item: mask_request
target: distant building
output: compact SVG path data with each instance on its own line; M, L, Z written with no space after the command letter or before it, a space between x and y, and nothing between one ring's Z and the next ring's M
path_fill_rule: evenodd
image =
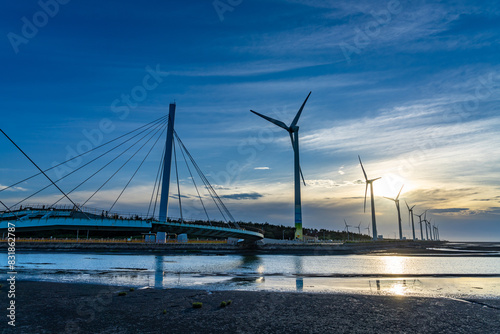
M155 243L156 241L156 234L154 233L143 233L144 237L144 242L149 243Z
M305 235L302 237L304 238L304 242L318 242L318 237L313 236L309 236Z
M158 232L156 235L156 243L166 243L166 236L167 236L166 232Z

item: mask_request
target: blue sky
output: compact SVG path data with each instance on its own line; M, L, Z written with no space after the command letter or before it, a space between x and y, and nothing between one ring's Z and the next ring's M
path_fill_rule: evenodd
M4 38L1 45L2 75L0 79L3 106L1 126L40 166L47 168L66 159L69 151L84 147L85 134L101 131L103 143L166 114L169 102L177 102L176 129L202 169L216 186L236 220L293 225L293 152L286 132L248 112L252 109L290 124L309 91L313 91L299 122L302 168L308 185L302 189L304 227L343 229L343 220L366 227L370 220L369 210L363 214L364 183L357 156L361 156L369 177L383 177L375 183L378 232L391 237L397 231L395 205L382 196L394 197L404 183L402 195L419 213L425 210L440 227L441 237L450 240L498 240L500 236L500 122L499 5L493 1L330 1L313 0L144 2L120 1L42 1L4 2L0 23ZM114 209L138 213L146 212L161 151L159 146ZM5 138L1 141L1 188L37 172ZM10 206L47 183L38 177L0 194L0 199ZM106 210L130 176L123 173L87 205ZM179 169L188 217L201 215L187 171ZM71 197L80 204L99 186L98 182L75 191ZM48 203L59 197L55 190L46 190L27 202ZM61 181L61 188L71 189L85 174ZM405 236L409 236L407 208L402 210ZM176 205L172 204L168 215L179 216ZM136 96L127 103L123 96Z

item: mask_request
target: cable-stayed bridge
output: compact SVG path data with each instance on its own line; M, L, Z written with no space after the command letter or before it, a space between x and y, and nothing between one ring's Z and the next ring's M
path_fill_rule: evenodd
M174 130L175 104L170 104L169 115L152 122L48 169L43 170L6 134L2 131L7 138L39 169L39 173L1 189L0 193L38 176L47 178L50 183L18 202L9 206L0 199L0 204L4 208L0 212L0 233L8 231L9 227L15 226L15 231L65 230L86 231L111 231L147 233L151 232L186 233L190 237L223 238L232 238L243 239L247 242L253 242L264 238L261 231L241 227L235 220ZM147 212L144 216L138 215L123 215L112 211L154 148L167 131L163 157L159 165ZM183 216L177 161L177 152L182 154L198 197L207 219L186 220ZM144 157L108 210L100 210L90 209L86 204L97 194L126 166L142 153ZM125 163L121 164L81 205L72 200L72 194L122 156L128 158ZM123 150L107 162L101 164L100 168L82 180L70 190L63 190L58 184L64 179L113 152L117 153L119 149ZM108 150L55 180L49 177L48 172L73 160L80 158L97 149ZM169 203L169 194L171 167L175 167L175 172L177 183L177 197L181 218L173 220L166 217ZM25 205L28 199L51 187L59 190L62 195L58 200L49 205ZM217 221L210 219L206 205L203 201L203 197L210 197L225 221ZM209 196L203 196L197 186L188 161L198 175ZM171 166L173 157L175 164ZM65 202L70 204L59 204Z

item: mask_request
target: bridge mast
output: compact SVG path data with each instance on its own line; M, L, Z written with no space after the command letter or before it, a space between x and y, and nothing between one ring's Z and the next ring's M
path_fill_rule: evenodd
M160 203L159 218L159 222L166 222L167 220L168 201L170 178L171 168L173 141L174 123L175 117L175 110L176 106L175 103L171 103L169 107L169 115L167 131L166 144L164 159L164 163L162 181L162 186Z

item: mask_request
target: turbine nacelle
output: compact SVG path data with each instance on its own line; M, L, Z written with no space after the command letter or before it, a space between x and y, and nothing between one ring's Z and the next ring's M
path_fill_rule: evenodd
M367 195L368 185L371 185L373 190L373 182L379 179L381 179L381 177L369 180L366 173L363 165L359 155L358 154L358 158L365 178L366 188L365 188L364 207L364 212L366 212L366 199Z
M292 142L292 147L295 153L298 154L298 136L299 126L297 126L298 121L300 117L304 107L308 99L312 92L309 93L305 100L298 111L292 123L288 126L283 122L259 113L255 111L251 110L250 111L255 114L276 125L282 128L288 132L290 136L291 144ZM303 182L305 186L306 185L305 181L300 165L299 166L299 172ZM294 136L295 133L295 138Z

